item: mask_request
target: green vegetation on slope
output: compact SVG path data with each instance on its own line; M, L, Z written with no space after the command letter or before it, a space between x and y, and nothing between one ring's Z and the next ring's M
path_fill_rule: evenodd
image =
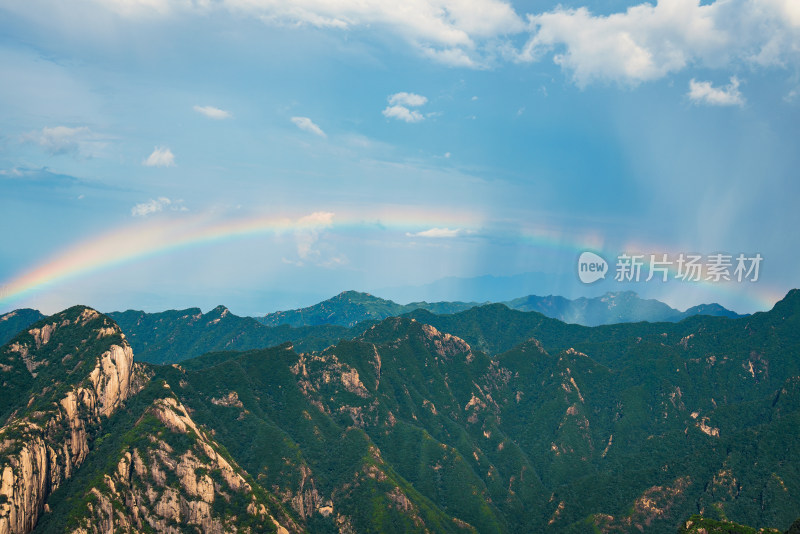
M699 512L709 528L786 527L800 511L800 372L800 291L791 291L772 311L743 318L693 317L677 323L631 323L591 328L565 324L533 312L519 312L500 305L482 306L451 315L436 315L422 311L359 327L362 331L318 351L299 351L291 342L265 349L208 353L173 366L147 366L151 384L169 384L169 394L199 426L198 438L209 440L263 498L269 512L301 531L324 532L674 532L686 526L686 518ZM129 438L163 441L179 456L194 449L193 441L168 434L146 415L154 402L147 387L128 402L126 410L103 422L90 440L91 452L76 476L51 497L53 514L65 526L71 508L78 509L77 522L97 516L101 503L112 503L123 512L125 499L116 497L106 480L131 446ZM29 372L23 363L4 360L8 374ZM215 516L242 526L241 500L236 514ZM206 320L222 324L224 310ZM203 468L195 474L201 478L216 468ZM23 406L17 400L9 405L8 413ZM135 447L154 452L143 441ZM31 381L19 387L35 391Z

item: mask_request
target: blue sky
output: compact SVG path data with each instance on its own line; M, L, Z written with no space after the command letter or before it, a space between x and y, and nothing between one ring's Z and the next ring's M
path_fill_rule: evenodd
M629 288L681 308L714 300L744 313L765 308L800 282L797 275L800 111L800 4L792 0L616 2L505 2L497 0L413 0L401 3L370 0L73 0L0 1L0 225L0 311L31 305L48 313L79 302L105 310L227 306L241 315L309 304L350 288L403 299L425 298L420 287L443 278L544 274L519 291L576 296ZM609 277L589 286L577 282L577 254L589 248L612 264L620 252L763 255L759 281L693 284L678 281L620 284ZM281 225L209 238L213 230L260 218L286 221ZM80 267L70 269L85 244L92 244ZM169 239L152 229L159 226L176 232ZM200 225L199 240L184 237Z

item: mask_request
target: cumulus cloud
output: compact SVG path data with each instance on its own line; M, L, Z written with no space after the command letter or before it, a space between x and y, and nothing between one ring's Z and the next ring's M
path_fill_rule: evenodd
M296 126L302 130L312 133L321 137L327 137L324 131L308 117L292 117L291 120Z
M382 111L383 115L388 118L392 118L404 121L410 123L420 122L420 121L424 120L424 116L419 112L415 110L411 110L403 106L397 105L393 106L389 106Z
M55 155L72 153L77 154L83 152L91 152L90 144L97 144L98 137L87 127L78 127L57 126L53 127L45 127L38 131L28 133L23 136L23 140L37 144L51 154Z
M783 65L789 62L797 64L800 57L800 4L787 0L732 0L701 5L700 0L660 0L655 5L644 3L630 7L626 11L605 16L594 15L586 8L570 9L559 7L552 11L528 16L532 36L516 56L518 61L538 61L552 52L554 62L572 74L574 80L580 87L596 81L616 82L631 85L664 77L692 65L719 68L736 62L763 65Z
M359 29L394 36L433 60L457 67L482 68L504 58L524 62L551 59L571 75L576 84L583 86L600 81L632 85L664 77L688 67L727 68L734 64L773 66L795 71L800 64L800 3L796 0L651 0L608 15L597 15L576 2L574 8L557 7L548 11L530 14L518 13L509 0L407 0L401 3L382 0L295 0L289 2L266 0L77 0L70 5L76 20L94 20L98 4L109 12L143 21L156 17L178 16L187 13L223 15L229 13L287 27L309 26L340 31ZM7 2L9 10L34 18L47 16L42 3L56 0L42 0L33 6L23 2ZM518 40L527 41L520 49L517 44Z
M175 166L174 155L168 147L155 147L154 150L142 164L151 167L166 167Z
M212 119L221 120L229 118L232 116L229 112L219 108L212 106L202 106L194 105L193 110L207 117Z
M414 233L405 234L409 237L440 238L450 238L457 237L466 233L463 229L457 228L455 229L435 227L427 230Z
M394 105L395 104L412 107L418 107L427 103L428 99L424 96L418 94L405 92L400 92L389 96L388 99L389 104Z
M699 82L694 79L690 81L690 88L688 95L691 101L697 104L704 104L716 106L743 106L745 102L744 98L738 88L740 83L736 76L730 78L730 84L721 88L714 88L711 82L705 81Z
M294 227L294 234L297 250L298 260L283 258L285 263L301 266L310 261L320 265L324 265L332 260L332 258L323 259L321 251L317 246L321 231L332 226L333 223L334 213L330 212L315 212L297 220L292 226Z
M412 107L417 107L425 105L428 101L426 97L414 93L400 92L391 95L387 98L389 105L381 113L386 117L404 121L410 123L421 122L425 117L420 111L409 109Z
M577 85L584 86L595 80L618 81L635 84L644 81L656 79L684 68L695 52L714 46L725 38L716 28L709 6L701 6L693 0L663 0L655 5L642 4L628 8L627 12L595 17L587 8L571 9L558 8L554 11L528 17L535 32L524 48L520 57L523 60L536 60L552 50L558 50L553 57L554 63L571 72Z

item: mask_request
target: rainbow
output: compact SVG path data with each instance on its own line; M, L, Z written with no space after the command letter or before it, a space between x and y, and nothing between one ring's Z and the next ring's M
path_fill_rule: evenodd
M73 278L191 247L210 245L219 242L268 235L335 230L389 230L414 238L436 230L442 235L485 236L486 221L476 214L408 208L392 208L379 211L337 214L322 211L300 216L254 216L231 219L211 213L173 217L155 217L120 227L71 245L2 285L0 306L6 307L36 292ZM530 225L515 229L513 238L526 245L546 249L579 253L584 250L603 251L604 236L589 232L576 237L553 227ZM774 292L767 294L760 288L760 294L751 299L759 309L768 309L782 296ZM715 284L715 290L741 297L741 288L725 288L723 284ZM649 247L648 253L670 252L663 248ZM612 270L615 259L605 254ZM631 246L632 251L645 248L639 246Z
M474 216L455 213L439 213L435 215L419 210L399 210L392 214L360 212L358 216L336 216L331 212L321 211L298 217L274 216L258 216L235 219L221 219L210 214L169 218L159 217L118 228L72 245L19 275L1 286L0 305L6 305L19 300L32 293L72 278L194 246L208 245L218 242L263 235L276 235L301 232L317 232L328 229L378 229L411 232L434 228L455 228L469 233L477 232L482 222Z

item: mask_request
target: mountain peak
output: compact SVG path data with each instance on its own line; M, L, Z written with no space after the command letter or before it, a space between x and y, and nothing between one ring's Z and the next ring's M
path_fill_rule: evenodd
M357 290L345 290L338 294L332 299L346 299L344 298L350 299L360 297L369 297L378 299L378 297L375 297L369 293L356 291Z
M774 305L772 311L783 314L793 315L800 312L800 289L790 289L785 296Z
M86 306L75 306L64 311L36 322L0 349L0 368L4 385L4 394L0 399L0 415L6 424L0 429L1 464L4 475L2 493L4 513L0 518L0 532L29 532L41 513L48 496L59 484L71 476L87 457L90 451L90 436L97 431L102 418L108 418L125 402L135 389L133 353L117 325L109 318Z

